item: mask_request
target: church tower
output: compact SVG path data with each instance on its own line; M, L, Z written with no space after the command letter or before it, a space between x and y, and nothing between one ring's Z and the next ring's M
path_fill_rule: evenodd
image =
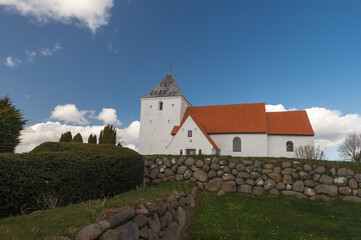
M174 126L179 125L187 108L192 105L185 99L181 90L175 80L171 72L169 72L165 78L149 93L141 98L140 136L139 137L139 153L144 155L161 154L167 154L167 146L173 138L171 132Z

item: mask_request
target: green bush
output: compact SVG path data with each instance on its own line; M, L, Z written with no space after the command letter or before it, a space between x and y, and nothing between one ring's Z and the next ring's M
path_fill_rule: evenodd
M121 193L133 189L143 181L144 164L141 155L129 149L110 145L94 145L70 143L44 143L33 150L32 152L24 154L0 154L0 217L6 217L12 215L17 215L24 211L27 213L41 208L44 204L44 198L56 197L60 200L62 205L100 198Z

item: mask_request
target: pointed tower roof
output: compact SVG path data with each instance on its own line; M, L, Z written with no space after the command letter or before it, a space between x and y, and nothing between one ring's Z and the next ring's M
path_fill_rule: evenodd
M174 78L171 72L169 72L165 78L149 93L142 97L143 98L161 97L178 96L183 96L183 94L177 83Z

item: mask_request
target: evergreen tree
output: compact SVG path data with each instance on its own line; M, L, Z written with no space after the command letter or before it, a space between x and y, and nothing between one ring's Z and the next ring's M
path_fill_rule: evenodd
M115 127L111 125L106 125L103 130L101 130L99 138L99 144L110 144L115 145L116 143L116 129Z
M7 152L15 152L15 147L19 144L20 140L19 135L20 137L20 132L24 127L27 121L23 117L23 115L20 110L15 107L8 96L4 96L6 97L0 98L0 153Z
M72 138L72 135L70 131L67 132L62 134L60 139L59 142L71 142Z
M95 135L91 134L88 139L88 143L91 144L97 144L97 136L94 134Z
M80 133L76 134L72 140L71 141L71 142L76 143L83 143L83 141L82 137Z

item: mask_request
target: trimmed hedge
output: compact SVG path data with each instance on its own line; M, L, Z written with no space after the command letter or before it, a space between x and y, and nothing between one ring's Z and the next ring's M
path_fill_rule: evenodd
M42 203L43 195L48 196L52 195L57 196L62 199L61 205L65 205L93 199L102 198L105 196L118 194L133 189L143 181L144 163L141 155L132 150L118 146L108 145L101 145L70 143L44 143L33 150L32 152L24 154L0 154L0 217L4 217L21 214L21 209L27 212L39 209L37 202L40 199Z

